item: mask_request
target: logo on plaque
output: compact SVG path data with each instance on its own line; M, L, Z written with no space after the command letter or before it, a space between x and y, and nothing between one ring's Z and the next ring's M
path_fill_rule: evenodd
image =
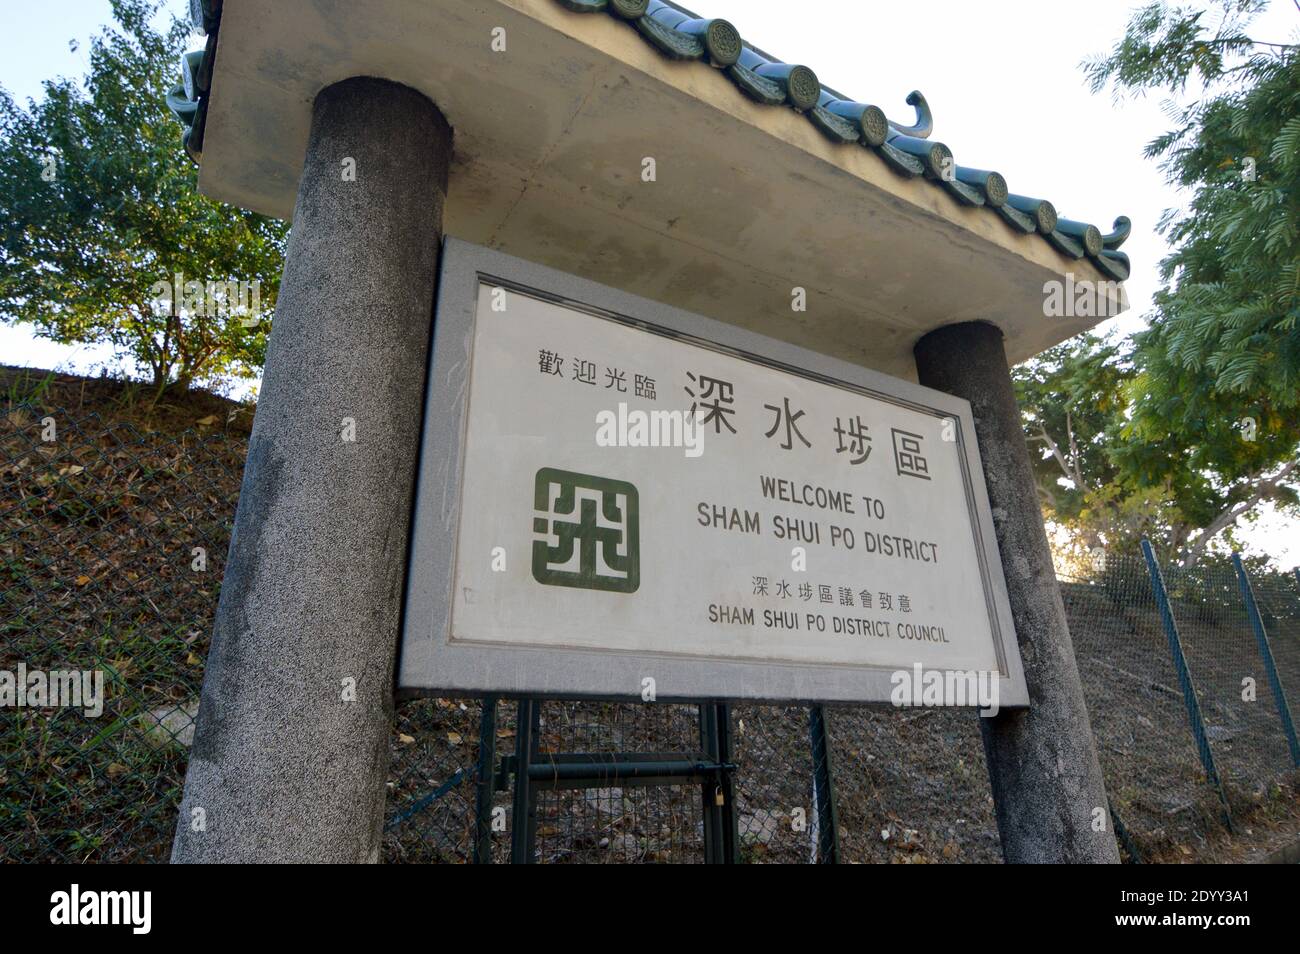
M541 584L629 593L639 588L639 532L638 493L634 485L624 481L544 467L536 472L533 528L537 538L533 541L532 575Z

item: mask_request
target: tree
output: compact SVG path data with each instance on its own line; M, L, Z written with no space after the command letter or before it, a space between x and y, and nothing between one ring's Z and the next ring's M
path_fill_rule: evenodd
M63 78L45 82L43 100L22 108L0 88L0 206L5 224L0 253L0 320L32 324L39 335L64 343L106 343L147 372L159 390L170 384L182 389L199 380L253 376L263 363L267 330L277 294L287 227L281 222L214 202L196 192L197 171L182 151L178 128L163 102L191 33L176 17L162 33L149 26L159 5L141 0L113 0L117 29L106 28L92 43L90 73L80 84ZM257 296L261 321L248 314Z
M1284 422L1270 419L1240 422L1218 415L1193 430L1136 436L1132 423L1142 398L1133 391L1144 372L1134 365L1137 349L1130 343L1103 340L1088 333L1060 344L1014 369L1013 376L1045 518L1070 533L1071 546L1057 547L1058 555L1073 560L1100 547L1115 553L1133 553L1141 537L1148 536L1162 553L1195 562L1212 539L1231 528L1237 518L1249 514L1265 496L1279 491L1296 466L1286 463L1279 470L1283 480L1260 479L1258 468L1278 455L1271 443L1287 431ZM1251 441L1245 425L1259 428Z
M1101 548L1113 553L1132 553L1143 535L1164 544L1187 533L1173 482L1143 487L1126 478L1118 460L1130 407L1126 388L1137 372L1127 360L1123 345L1088 333L1051 348L1012 371L1040 499L1047 520L1070 533L1070 546L1057 546L1058 557L1074 562Z
M1267 0L1220 0L1195 6L1175 6L1162 0L1137 10L1112 53L1084 64L1094 92L1112 84L1117 97L1159 88L1191 99L1173 109L1174 127L1148 144L1146 158L1159 159L1169 182L1190 194L1185 208L1168 211L1158 225L1174 250L1161 262L1161 284L1147 330L1136 335L1128 359L1138 372L1124 385L1132 411L1112 456L1124 481L1136 488L1172 487L1189 530L1173 534L1187 562L1195 562L1215 538L1266 500L1296 510L1300 487L1300 265L1300 60L1296 45L1253 39L1246 31Z

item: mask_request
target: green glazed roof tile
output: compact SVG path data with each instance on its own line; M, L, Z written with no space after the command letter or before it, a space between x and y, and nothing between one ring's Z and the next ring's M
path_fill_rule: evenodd
M720 68L745 95L765 105L790 107L804 114L828 139L845 145L872 149L894 171L910 178L923 177L942 188L963 205L989 208L1018 233L1037 233L1065 257L1076 259L1086 257L1107 275L1120 281L1129 277L1129 257L1117 251L1132 229L1127 217L1118 218L1112 231L1104 236L1098 227L1086 222L1060 218L1051 202L1010 193L1006 180L1000 173L957 165L947 144L929 141L934 126L932 112L922 92L914 91L905 100L917 113L911 125L889 119L878 105L848 99L822 86L810 66L779 61L743 41L738 30L726 20L704 18L665 0L556 0L565 7L579 13L609 13L634 25L640 34L665 55L676 59L699 60Z

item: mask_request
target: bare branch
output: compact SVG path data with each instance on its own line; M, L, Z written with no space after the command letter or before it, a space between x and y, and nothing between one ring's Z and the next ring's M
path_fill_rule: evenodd
M1029 440L1040 440L1045 443L1067 479L1074 480L1074 476L1065 457L1057 444L1051 437L1043 426L1039 424L1038 433ZM1076 489L1082 489L1080 484L1076 481Z

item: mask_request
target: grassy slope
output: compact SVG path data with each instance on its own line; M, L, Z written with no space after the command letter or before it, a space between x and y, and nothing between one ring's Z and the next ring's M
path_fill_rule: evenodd
M0 367L0 666L102 668L109 673L109 703L99 720L68 711L22 710L0 728L0 857L159 861L166 857L187 752L154 726L171 710L190 706L198 693L251 423L251 407L203 391L156 397L143 385ZM1299 828L1291 789L1262 794L1231 792L1245 829L1233 840L1218 830L1215 802L1201 779L1157 618L1129 594L1109 595L1095 587L1067 586L1066 602L1109 788L1144 852L1161 860L1228 860L1271 845ZM977 720L966 712L833 710L830 717L842 846L846 858L862 861L993 861L999 857ZM464 860L470 841L479 703L426 700L401 707L393 742L389 821L388 860ZM698 856L700 809L695 789L629 789L547 795L540 805L539 847L549 860L679 860ZM736 709L739 814L747 859L805 860L810 834L793 829L792 809L810 806L806 710L748 706ZM551 703L544 706L543 751L688 748L697 734L690 708ZM513 752L513 704L501 705L497 754ZM192 570L193 547L206 549L206 570ZM58 439L42 440L47 417L53 417ZM509 838L496 836L497 860L504 860ZM429 794L460 778L447 793L430 802ZM497 794L495 804L509 809L509 794ZM1226 725L1232 712L1212 716Z

